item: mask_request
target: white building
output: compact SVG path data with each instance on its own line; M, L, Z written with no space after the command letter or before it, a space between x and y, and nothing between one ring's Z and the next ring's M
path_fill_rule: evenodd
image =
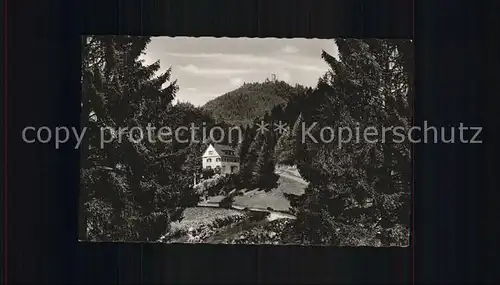
M239 157L235 150L231 147L226 145L214 144L210 144L203 154L202 159L202 165L203 169L215 169L219 166L221 170L221 174L237 173L240 169L240 164Z

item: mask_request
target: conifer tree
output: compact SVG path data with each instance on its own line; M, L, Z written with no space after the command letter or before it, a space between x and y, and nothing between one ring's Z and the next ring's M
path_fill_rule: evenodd
M245 184L249 186L257 186L260 181L258 173L256 171L257 162L259 158L261 149L262 149L262 144L264 139L264 135L262 132L258 132L253 139L248 151L243 169L242 178Z
M300 147L302 122L302 115L300 114L296 119L294 124L291 129L286 130L281 136L278 140L275 150L276 162L280 164L290 165L294 165L296 162L296 157L298 153L298 147Z
M283 165L294 165L295 143L296 143L295 139L291 137L291 131L286 130L279 138L275 148L275 152L276 162Z
M353 227L359 223L370 224L387 228L400 224L407 225L409 221L410 189L410 142L392 143L392 133L387 133L384 144L380 139L373 143L362 140L358 142L347 142L340 147L335 143L319 143L307 142L299 145L299 169L303 177L311 182L304 195L296 204L298 208L298 222L309 239L316 242L339 243L343 230L336 234L337 230ZM318 138L321 127L327 126L337 130L341 127L363 130L368 127L374 127L381 132L382 128L399 127L407 132L411 119L411 104L413 79L411 42L407 41L377 40L353 40L336 40L339 52L339 60L324 52L322 56L331 69L319 82L308 112L304 113L304 120L310 125L316 122L319 126L312 131L314 137ZM373 199L375 207L362 208L368 198Z
M260 145L260 149L257 160L255 164L254 173L254 184L259 187L268 189L274 186L277 179L275 173L274 174L275 167L272 150L272 137L270 133L261 136Z
M137 133L130 132L135 127L145 132L148 126L158 129L163 126L172 126L171 122L176 122L171 103L178 88L175 81L170 81L170 69L157 76L156 74L160 67L158 62L146 66L139 58L151 39L145 37L113 36L94 36L83 39L82 114L82 127L87 127L86 140L82 146L82 183L80 232L82 239L99 240L154 241L167 232L171 221L180 219L183 208L196 203L197 198L191 188L192 179L181 171L185 155L174 142L159 142L157 138L140 140ZM100 147L100 128L129 128L123 134L120 142L118 132L112 132L107 135L115 137L112 142Z

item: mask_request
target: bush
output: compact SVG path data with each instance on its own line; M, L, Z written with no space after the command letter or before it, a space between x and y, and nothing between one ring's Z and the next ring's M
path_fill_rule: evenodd
M215 173L216 172L212 169L210 168L206 168L202 170L202 176L204 179L208 179L213 177Z
M232 215L234 216L229 216L222 218L216 218L212 223L208 224L204 224L185 232L186 235L189 231L189 234L193 237L187 241L189 242L194 243L204 242L208 238L212 236L222 229L237 223L241 221L245 218L245 215Z
M238 174L234 174L234 173L225 176L224 184L223 184L221 189L222 191L222 193L227 194L231 191L236 189L240 189L240 178Z
M222 208L231 208L234 201L233 196L234 195L229 195L225 197L220 201L219 206Z
M265 218L271 214L268 212L254 211L250 211L249 214L249 220L252 221L259 221Z
M300 243L300 241L297 237L293 235L293 221L286 219L280 219L253 228L242 232L238 237L234 238L229 238L224 241L224 243L235 244L295 244Z
M215 174L221 174L221 167L219 166L217 166L214 171Z
M215 174L212 178L204 180L204 181L196 186L196 190L200 193L203 193L209 196L218 195L220 194L223 188L227 183L228 178L224 176L222 176Z
M377 236L378 228L364 227L359 225L355 225L339 224L336 230L335 235L335 239L339 246L361 246L380 247L382 244L380 240Z
M410 233L410 229L402 225L398 224L394 226L394 227L382 230L377 236L381 241L384 246L409 246Z

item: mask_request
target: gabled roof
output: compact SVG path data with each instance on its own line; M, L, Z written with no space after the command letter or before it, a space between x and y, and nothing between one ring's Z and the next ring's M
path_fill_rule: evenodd
M233 148L231 146L219 144L211 144L219 155L224 156L234 157L238 157L237 151ZM234 155L229 155L224 152L226 151L230 151L234 152Z

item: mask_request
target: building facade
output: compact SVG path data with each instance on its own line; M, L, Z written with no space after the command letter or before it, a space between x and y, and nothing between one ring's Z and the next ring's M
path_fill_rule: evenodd
M202 165L203 169L213 169L215 170L219 167L222 174L236 173L240 171L240 164L239 157L235 150L231 147L226 145L214 144L210 144L205 151L202 157Z

